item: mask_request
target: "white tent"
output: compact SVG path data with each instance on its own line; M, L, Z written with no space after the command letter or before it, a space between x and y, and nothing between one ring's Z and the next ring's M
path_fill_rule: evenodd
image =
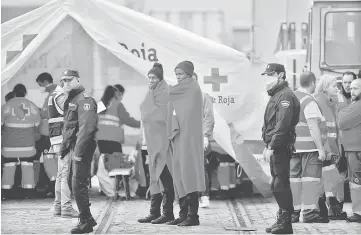
M264 83L261 76L252 72L249 61L243 54L233 49L206 39L172 25L115 4L110 0L54 0L39 8L1 25L2 33L2 69L1 78L3 95L12 89L14 85L20 82L25 84L29 90L28 97L40 106L46 94L40 94L35 81L37 75L43 72L50 72L57 83L63 71L68 68L79 70L82 83L94 98L99 99L106 85L120 83L126 88L124 103L129 112L139 118L139 105L144 97L147 87L146 74L156 60L163 64L166 80L171 84L175 83L174 67L182 60L191 60L194 64L202 90L213 96L216 120L214 138L222 148L239 162L261 192L267 195L269 177L265 174L249 152L240 145L236 146L231 140L231 135L228 124L232 123L237 132L234 136L241 144L243 139L250 140L259 140L266 95ZM126 129L127 134L135 134L134 130Z

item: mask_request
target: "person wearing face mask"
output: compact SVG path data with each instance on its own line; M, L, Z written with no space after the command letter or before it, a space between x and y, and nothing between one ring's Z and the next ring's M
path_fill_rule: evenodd
M64 124L64 104L67 98L67 95L62 88L63 84L61 83L51 94L48 101L48 112L49 122L49 134L51 145L50 150L47 155L51 157L52 155L57 161L57 170L55 186L55 196L53 213L54 217L71 218L77 218L79 215L77 211L73 208L71 200L71 193L67 182L67 178L69 167L69 157L65 156L62 160L59 156L60 146L63 140L62 133L63 128Z
M53 79L51 75L45 72L40 74L36 79L36 81L40 88L42 93L49 93L45 99L44 103L40 112L41 118L40 131L42 136L41 137L37 144L37 149L43 154L42 157L44 168L46 173L49 178L50 182L48 188L48 192L47 197L54 197L55 187L55 183L57 172L57 159L53 152L51 148L51 142L49 136L49 117L48 113L49 99L51 104L51 96L57 87L57 84L53 83Z
M348 161L348 174L352 205L353 215L346 219L347 222L352 222L361 223L361 143L361 79L359 78L354 80L351 84L351 96L352 102L349 106L344 109L339 113L338 126L342 133L341 138L345 151L346 156Z
M300 120L296 127L296 140L295 147L296 151L291 160L291 179L290 179L293 198L294 212L292 215L292 223L299 222L299 218L301 213L301 203L303 207L303 223L329 223L328 215L320 216L320 211L318 207L318 202L319 198L323 192L322 177L322 162L326 157L324 148L326 131L326 124L317 101L314 99L313 94L316 88L316 76L311 72L304 72L300 77L300 83L301 87L295 93L301 104Z
M200 224L198 215L199 203L199 192L205 192L204 158L203 117L203 110L202 93L198 82L192 78L194 71L194 66L192 62L188 61L183 61L176 66L175 71L178 84L169 87L169 92L170 102L168 103L167 118L167 132L169 143L169 156L172 162L171 169L176 197L179 198L179 203L180 209L179 214L179 218L167 223L168 225L188 226L196 226Z
M345 108L346 107L351 103L351 88L350 88L352 81L356 79L357 77L355 73L348 71L346 72L344 72L342 76L342 83L341 90L338 94L337 96L338 104L338 112Z
M147 217L137 220L141 223L163 224L174 220L173 208L174 196L173 180L169 168L169 164L167 156L168 141L167 136L167 105L169 101L168 89L168 85L163 76L163 68L161 64L155 63L152 69L148 72L149 86L149 90L140 106L145 141L147 147L149 158L150 188L151 200L150 213ZM160 211L161 207L161 203L163 207L162 216Z
M25 98L27 91L23 84L17 84L13 90L14 97L1 107L1 125L2 131L1 152L4 158L2 181L2 196L8 197L14 184L15 173L17 162L20 162L22 175L21 186L23 189L23 193L30 197L34 196L35 182L33 162L36 154L36 150L35 146L36 142L40 137L40 133L39 129L41 117L38 107L32 102Z
M340 138L339 131L337 127L337 99L338 91L336 78L331 77L324 75L319 82L316 89L315 99L319 105L326 122L327 134L327 140L324 147L326 154L326 158L322 160L322 176L323 178L325 195L328 206L328 217L334 220L343 219L347 219L347 214L342 211L344 198L344 176L337 168L337 163L340 159L341 155L339 139ZM327 216L321 211L322 216ZM320 202L322 204L322 198Z
M63 89L67 95L67 99L64 104L64 115L63 140L60 147L60 158L63 159L67 156L69 159L69 168L68 183L69 187L73 193L79 212L79 222L76 227L71 230L71 234L80 234L92 232L93 228L97 224L90 211L89 194L88 189L92 158L96 148L96 142L95 137L97 130L98 117L97 112L97 104L94 99L85 93L85 89L80 83L80 79L78 71L69 69L64 71L61 80L64 86Z
M290 184L290 161L292 156L296 137L295 128L299 121L300 111L300 103L297 97L289 87L286 78L284 65L272 63L267 65L265 72L261 75L267 75L266 81L267 91L270 97L265 111L264 120L264 125L262 129L262 136L266 146L263 153L265 159L270 162L271 174L272 176L271 189L279 207L277 214L277 222L270 227L266 228L266 232L274 234L293 233L291 216L294 211L292 195Z

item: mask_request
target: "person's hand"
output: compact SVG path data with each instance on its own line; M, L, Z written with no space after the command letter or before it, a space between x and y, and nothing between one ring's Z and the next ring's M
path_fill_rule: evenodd
M263 152L263 155L266 162L270 162L270 159L273 154L274 150L271 150L267 148L265 148Z
M326 154L324 150L318 150L319 155L318 159L321 161L325 161L326 159Z
M204 150L206 150L207 149L209 145L209 141L207 137L204 137Z

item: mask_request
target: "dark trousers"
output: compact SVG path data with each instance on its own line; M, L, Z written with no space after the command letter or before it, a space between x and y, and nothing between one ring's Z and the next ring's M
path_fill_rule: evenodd
M173 204L175 196L173 184L173 180L168 168L166 164L160 176L160 179L163 186L163 193L162 191L163 197L162 203L163 209L163 215L167 216L169 215L173 216Z
M185 197L179 199L179 207L180 205L179 217L184 219L187 218L193 219L197 219L199 218L198 214L199 204L199 192L188 193Z
M100 153L105 154L111 154L115 152L122 152L122 146L119 142L103 140L98 140L97 142Z
M79 217L83 219L89 218L92 216L90 210L90 206L88 189L89 181L89 177L91 166L91 162L70 160L69 170L71 175L71 184L69 184L69 188L70 188L74 196L77 206L79 210Z
M205 184L206 188L205 191L200 193L200 196L208 196L209 198L210 192L210 186L211 182L210 181L210 177L211 171L209 165L209 160L211 153L208 153L210 154L204 156L204 168L205 180Z
M281 149L276 149L270 159L270 166L272 178L271 189L280 209L281 209L290 213L293 213L294 210L293 205L293 201L292 194L290 186L290 161L292 157L292 152L291 148L279 148Z

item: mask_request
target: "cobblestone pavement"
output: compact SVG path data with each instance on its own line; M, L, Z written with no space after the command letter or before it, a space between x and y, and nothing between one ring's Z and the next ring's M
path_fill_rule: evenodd
M137 219L148 214L150 202L145 200L119 201L114 204L112 213L105 213L108 207L107 201L107 197L98 195L97 188L93 183L91 202L92 204L91 209L94 216L98 222L98 226L95 229L97 233L107 230L107 234L181 234L185 233L196 234L264 234L266 227L274 223L277 205L274 199L265 199L259 196L246 197L232 201L226 200L212 200L210 208L204 209L200 208L199 211L201 225L194 227L183 227L163 225L141 224L137 222ZM34 200L10 200L2 202L1 215L1 234L66 234L77 223L77 219L70 219L54 218L52 215L52 207L53 199L38 199ZM297 223L293 225L295 234L361 234L361 224L351 223L347 223L344 221L332 221L328 224L307 224ZM236 227L243 226L254 227L257 231L253 232L231 231L225 229L225 227ZM345 211L351 215L351 203L345 203ZM178 215L179 207L175 204L174 209L175 215ZM234 215L238 215L239 221Z
M181 234L185 233L198 234L217 234L221 233L236 234L238 233L234 231L226 231L223 227L235 227L235 225L227 205L230 205L229 201L211 201L211 208L199 208L200 226L190 227L184 227L164 225L141 224L137 222L137 219L147 215L149 212L150 201L131 201L129 202L122 202L118 208L112 224L109 229L108 233L112 234L129 233L134 233L138 234L142 233L151 234ZM179 210L179 206L175 205L174 212L177 217Z
M265 233L265 228L271 225L275 222L275 215L278 209L277 204L274 199L266 199L262 197L258 196L254 196L250 198L244 198L240 200L247 214L250 221L255 228L257 228L257 233L260 234ZM293 224L294 234L361 234L361 224L357 223L348 223L345 221L331 221L327 224L311 224L295 223ZM352 215L351 203L345 203L344 208L348 215Z
M61 234L68 233L73 226L77 224L78 220L77 218L65 219L58 217L53 217L53 212L52 207L53 203L53 199L35 199L31 200L10 200L2 202L1 207L1 234ZM96 197L91 199L91 210L95 220L99 215L106 203L106 197ZM75 204L73 208L77 208Z

